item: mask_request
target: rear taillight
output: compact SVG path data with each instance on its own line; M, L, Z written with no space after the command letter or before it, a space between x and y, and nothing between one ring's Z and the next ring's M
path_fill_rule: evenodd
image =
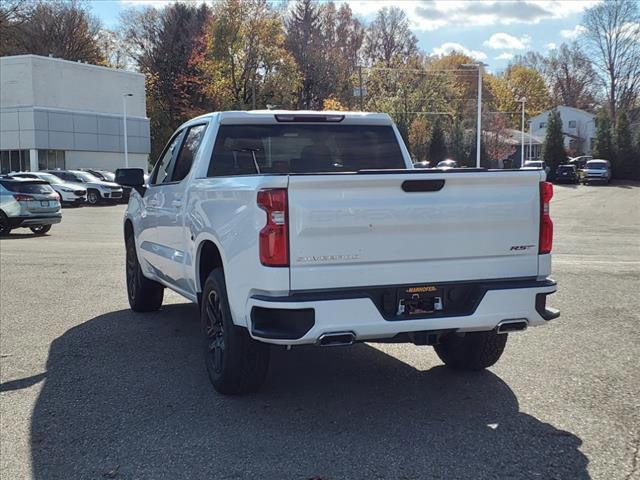
M288 238L288 220L287 189L267 189L258 191L257 200L257 205L267 213L267 222L264 228L259 232L259 248L260 260L263 265L273 267L289 266Z
M553 224L549 212L550 202L553 196L553 185L549 182L540 182L540 218L539 241L539 254L546 254L550 253L552 249L553 231Z
M13 195L16 201L33 201L34 199L35 198L30 195L20 194L15 194Z

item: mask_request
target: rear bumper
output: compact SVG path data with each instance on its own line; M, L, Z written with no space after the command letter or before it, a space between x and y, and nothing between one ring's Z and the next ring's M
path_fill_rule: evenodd
M492 282L480 284L482 289L478 298L472 306L471 312L457 315L429 314L418 317L392 319L382 311L379 302L366 292L343 291L295 293L287 297L252 296L246 304L246 324L252 337L268 343L290 345L313 344L324 334L336 332L353 332L356 341L365 340L387 339L403 333L451 330L463 332L493 330L503 320L525 319L528 326L542 325L559 316L559 311L546 307L546 297L558 288L552 279L541 281L532 280L505 282Z
M57 215L39 216L17 217L10 218L11 224L11 228L16 228L32 226L43 225L47 225L56 224L61 222L62 214L55 214Z

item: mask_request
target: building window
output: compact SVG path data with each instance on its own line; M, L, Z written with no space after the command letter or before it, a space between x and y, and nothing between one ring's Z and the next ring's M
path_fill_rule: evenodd
M546 122L540 122L539 127L540 128L546 128Z
M26 171L30 170L30 150L6 150L4 151L0 151L0 173L4 174L12 172Z
M38 158L39 170L44 170L65 169L65 151L61 150L38 150Z
M570 120L568 123L568 127L571 128L576 128L576 121L574 120Z

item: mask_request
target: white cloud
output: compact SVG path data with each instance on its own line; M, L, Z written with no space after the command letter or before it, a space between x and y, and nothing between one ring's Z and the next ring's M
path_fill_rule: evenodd
M448 25L464 26L477 25L488 26L492 25L535 24L547 19L562 19L574 14L578 14L603 0L577 0L569 1L547 0L477 0L473 1L451 0L418 1L412 0L398 1L384 0L343 0L344 3L348 3L354 12L368 20L373 18L379 9L386 7L395 6L403 10L407 15L414 29L426 31L438 29Z
M557 44L553 42L552 42L545 44L545 47L548 51L553 50L555 50L557 48Z
M515 49L520 50L524 49L529 45L531 38L527 35L525 35L520 38L502 32L500 33L495 33L487 40L483 44L490 48L498 50L510 50Z
M514 58L514 54L509 52L504 52L494 58L496 59L494 60L510 60Z
M457 52L462 53L471 57L477 60L484 60L488 57L484 52L472 50L468 49L461 44L453 42L445 42L439 47L434 48L432 52L435 55L445 55L449 54L453 52Z
M586 32L586 28L584 26L580 25L576 25L573 29L561 30L560 33L561 37L566 38L564 39L574 40L578 38L582 33Z

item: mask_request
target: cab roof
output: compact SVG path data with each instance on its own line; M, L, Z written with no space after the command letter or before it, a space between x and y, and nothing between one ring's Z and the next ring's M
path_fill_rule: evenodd
M385 113L363 112L325 111L301 110L252 110L250 111L234 111L214 112L206 114L189 121L188 123L203 119L216 119L221 124L269 124L292 123L309 123L314 124L319 123L357 125L373 125L392 126L393 122L389 115Z

